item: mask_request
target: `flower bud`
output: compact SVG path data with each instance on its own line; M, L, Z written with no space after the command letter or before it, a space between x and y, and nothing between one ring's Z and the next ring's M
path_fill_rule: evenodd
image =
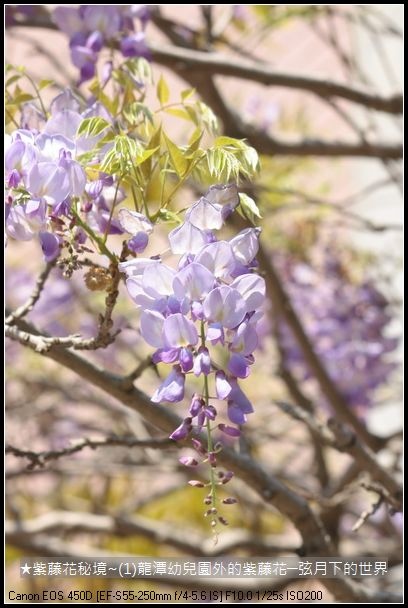
M220 423L218 426L219 430L228 435L232 437L239 437L241 433L239 429Z
M236 504L238 502L237 499L236 499L232 497L229 497L222 500L222 503L227 505Z
M190 480L189 479L188 484L194 487L202 488L206 486L205 485L203 482L196 480Z
M194 467L198 465L198 461L192 457L187 456L183 456L179 458L179 462L185 466L190 467Z

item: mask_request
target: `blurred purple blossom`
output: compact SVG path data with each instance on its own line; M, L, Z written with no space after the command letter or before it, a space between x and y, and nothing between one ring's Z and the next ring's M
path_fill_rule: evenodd
M281 255L276 255L281 275L295 308L318 355L322 360L328 372L350 407L354 408L358 414L364 416L366 411L375 401L376 389L386 382L398 365L391 354L397 348L399 340L388 333L388 327L392 319L387 299L369 278L357 284L349 280L341 265L339 256L328 247L323 253L323 262L315 266ZM278 337L283 350L284 363L301 382L311 382L310 371L290 330L283 322L278 323ZM323 398L321 403L328 408Z
M78 7L64 6L57 6L53 13L53 19L59 29L68 36L71 53L71 61L80 71L80 84L94 77L96 73L96 66L100 52L104 47L111 48L119 42L120 49L124 57L142 57L149 58L149 51L145 38L145 29L150 16L150 10L144 5L82 5ZM135 20L139 23L140 30L135 32Z

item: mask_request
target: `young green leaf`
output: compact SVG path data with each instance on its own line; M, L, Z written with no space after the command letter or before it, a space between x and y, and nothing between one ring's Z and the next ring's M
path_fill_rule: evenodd
M105 119L101 117L91 117L83 120L79 126L77 132L77 136L81 136L90 137L98 135L107 128L111 126L109 122Z
M40 91L46 88L54 83L54 81L50 79L44 79L40 81L38 85L38 88Z
M160 209L158 213L158 217L164 222L175 223L179 224L183 222L182 221L180 217L175 212L162 208L164 209Z
M239 193L240 205L241 208L244 212L246 217L254 224L256 224L256 218L262 219L260 212L254 200L249 196L245 193Z
M157 85L157 96L161 105L162 106L166 104L169 100L170 96L170 93L169 88L163 76L161 75Z
M189 163L178 146L173 142L169 138L164 132L163 135L169 154L170 159L173 167L179 177L182 177L186 172L188 168Z
M189 89L183 90L181 93L181 98L183 102L185 102L196 93L196 89L195 88L191 88Z

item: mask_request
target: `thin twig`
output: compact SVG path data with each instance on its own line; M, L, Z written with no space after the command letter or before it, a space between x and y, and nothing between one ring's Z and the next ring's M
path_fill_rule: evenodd
M315 434L319 436L322 443L334 448L339 451L347 453L351 455L359 466L361 470L367 471L375 481L376 479L383 485L387 492L386 496L392 506L400 510L402 505L402 489L400 485L392 476L376 459L371 450L361 443L358 439L355 433L348 429L334 418L330 418L325 425L317 422L312 415L307 412L296 405L281 401L275 401L276 405L283 411L295 419L303 422L309 428L313 430Z
M44 467L47 461L56 460L79 452L86 448L90 448L94 450L101 447L109 447L113 446L124 447L132 447L161 449L175 444L171 439L167 438L139 440L132 437L120 437L112 436L100 440L84 439L72 446L59 450L53 450L38 452L27 450L23 450L11 445L6 445L5 452L19 458L26 458L30 460L30 464L27 466L27 470L31 470L37 467Z
M14 323L17 319L21 319L25 316L32 310L39 299L44 288L47 280L50 274L52 269L55 265L56 259L52 261L47 263L44 269L38 277L35 287L32 293L28 299L24 304L19 307L7 317L5 322L10 325Z
M370 517L376 513L383 503L384 499L383 495L379 492L378 498L370 507L362 512L359 518L352 528L352 532L357 532L362 526Z

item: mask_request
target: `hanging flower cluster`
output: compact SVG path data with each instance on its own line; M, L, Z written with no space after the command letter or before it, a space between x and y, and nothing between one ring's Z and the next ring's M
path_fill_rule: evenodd
M190 401L189 410L182 423L170 436L175 440L182 440L205 429L208 439L206 447L195 437L192 444L200 456L210 463L210 493L206 500L211 506L212 525L216 526L215 481L216 451L211 434L216 430L236 438L253 407L238 383L249 375L258 341L257 325L263 313L261 309L265 298L265 281L255 271L259 232L259 228L248 228L229 240L217 240L214 232L221 229L225 219L239 203L236 185L213 187L187 210L184 223L169 233L170 252L180 257L176 268L169 267L159 258L139 258L121 263L120 268L127 276L126 284L129 295L141 309L140 327L142 336L147 343L156 349L152 358L155 363L163 362L171 366L171 372L151 397L153 402L180 402L187 396ZM121 209L122 220L140 222L140 218L130 211ZM201 378L201 389L189 388L188 377ZM198 465L198 460L187 458L181 461L188 466ZM222 473L218 483L226 483L232 475ZM193 479L192 486L205 487L203 483ZM223 402L226 415L223 419Z
M53 13L53 19L60 30L69 36L69 40L72 62L80 71L80 83L89 80L95 76L99 54L104 47L112 49L119 45L123 57L149 57L149 52L146 44L144 30L150 16L148 7L144 5L82 5L77 8L65 6L58 6ZM137 19L140 26L139 31L135 31L134 19Z
M6 209L6 234L17 240L26 241L39 237L46 261L51 261L58 255L69 227L64 233L64 221L72 220L71 209L73 199L81 199L86 224L99 233L117 234L123 232L118 221L112 217L111 208L103 193L113 185L114 177L101 173L98 179L89 180L82 163L77 159L94 148L104 133L91 136L78 136L78 127L85 118L102 117L111 125L112 119L108 111L97 101L81 112L79 103L68 88L56 97L51 104L49 117L44 116L32 106L27 106L22 117L22 127L6 136L5 159ZM76 241L83 244L87 235L78 227L75 232ZM99 151L101 157L109 148L109 144Z
M348 405L364 418L368 409L375 404L376 389L386 382L398 366L391 353L397 349L399 340L390 334L389 328L392 317L388 300L368 278L358 285L348 279L338 255L332 248L326 248L319 256L322 261L315 266L275 253L280 272L295 308L317 353ZM283 321L277 320L277 333L282 349L284 364L300 382L313 383L313 377L307 364L289 327ZM329 408L325 400L321 399L322 407Z

